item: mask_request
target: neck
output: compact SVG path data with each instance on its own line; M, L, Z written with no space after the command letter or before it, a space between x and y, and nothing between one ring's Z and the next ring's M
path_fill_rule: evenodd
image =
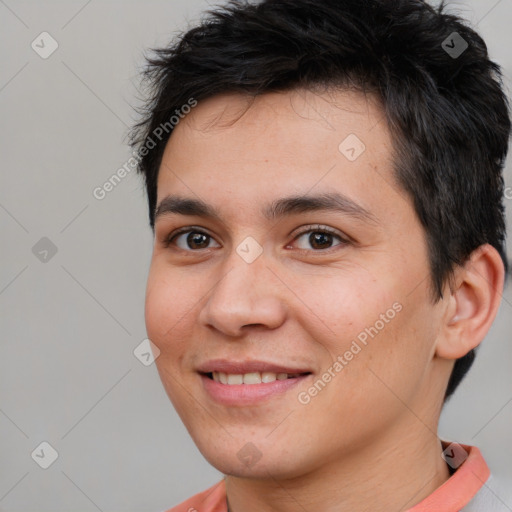
M422 428L422 436L418 436L418 422L411 421L409 428L388 435L338 458L329 464L320 465L319 469L292 479L279 479L277 474L269 474L269 479L259 480L225 476L229 512L290 512L300 510L319 510L326 512L370 511L375 512L406 511L427 497L449 478L449 470L441 456L442 448L438 437L428 428Z

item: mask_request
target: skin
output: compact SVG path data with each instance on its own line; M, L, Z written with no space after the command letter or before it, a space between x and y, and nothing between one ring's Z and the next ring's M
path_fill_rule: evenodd
M432 301L425 234L410 199L394 180L391 161L392 141L378 103L370 97L343 90L318 93L298 91L260 95L251 103L242 95L222 95L200 102L176 128L166 147L159 174L157 204L170 193L203 200L218 209L223 220L173 214L160 215L155 222L155 241L146 294L146 323L149 337L161 352L156 363L164 388L202 455L225 476L230 512L318 510L325 512L407 510L426 497L450 477L436 430L444 393L454 361L482 341L497 312L504 270L496 250L484 245L455 273L452 285L437 304ZM196 369L199 364L214 358L244 360L257 359L310 368L314 374L290 391L252 406L230 407L213 402L206 393ZM337 191L347 196L371 213L372 222L332 210L302 213L269 221L260 212L265 203L294 194L313 194ZM402 308L307 405L299 402L298 394L309 389L350 347L358 334L374 324L397 302ZM187 245L187 232L166 247L165 238L187 225L209 234L203 248ZM337 147L351 132L364 142L366 149L355 161L349 161ZM264 252L250 265L235 252L238 246L249 235L259 243ZM349 242L327 235L326 249L313 244L309 236L320 229L328 226ZM250 441L262 455L250 468L236 454Z

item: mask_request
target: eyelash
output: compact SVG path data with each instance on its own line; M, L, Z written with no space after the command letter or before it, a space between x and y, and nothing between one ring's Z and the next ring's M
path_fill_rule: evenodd
M331 235L339 239L341 243L332 247L325 249L313 250L315 249L299 249L298 251L303 253L308 252L322 253L323 254L332 252L341 246L344 246L350 243L349 239L344 237L334 230L326 226L318 225L309 225L307 229L296 234L293 241L306 234L311 233L323 233ZM164 248L169 248L170 246L178 236L191 232L201 234L210 238L214 238L200 228L192 226L189 226L172 233L163 240L163 244ZM180 250L193 253L209 249L200 249L196 250L190 249L184 250L186 249L177 248Z

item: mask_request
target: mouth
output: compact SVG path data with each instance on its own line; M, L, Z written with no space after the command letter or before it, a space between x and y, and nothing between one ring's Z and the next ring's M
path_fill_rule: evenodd
M252 372L241 374L242 373L236 374L217 371L200 373L211 380L228 386L241 385L246 385L269 384L277 381L295 379L306 376L311 374L311 372L291 373L286 373L282 372L278 373L270 372Z
M210 399L220 404L231 407L250 406L266 403L274 399L284 399L291 391L307 379L311 379L313 375L312 369L307 367L300 367L268 361L252 359L243 361L231 359L216 359L205 362L195 369L201 379L203 390Z
M309 371L300 371L289 369L289 373L282 367L267 368L263 371L258 371L253 367L248 368L245 364L243 369L238 365L221 368L225 371L208 368L198 372L201 379L204 391L209 398L215 402L228 407L248 407L268 403L273 400L284 399L292 390L312 377L313 373Z

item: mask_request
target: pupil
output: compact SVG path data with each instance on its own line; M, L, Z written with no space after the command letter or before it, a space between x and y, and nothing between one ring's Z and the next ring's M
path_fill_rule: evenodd
M187 242L191 248L205 248L203 247L197 247L202 244L201 243L201 238L204 243L206 240L206 246L208 245L207 242L207 236L203 234L199 233L190 233L188 237L187 238Z
M331 235L330 235L326 233L315 232L317 233L312 233L310 236L310 242L313 247L320 245L327 245L331 244L329 239ZM326 248L324 247L319 247L322 248Z

